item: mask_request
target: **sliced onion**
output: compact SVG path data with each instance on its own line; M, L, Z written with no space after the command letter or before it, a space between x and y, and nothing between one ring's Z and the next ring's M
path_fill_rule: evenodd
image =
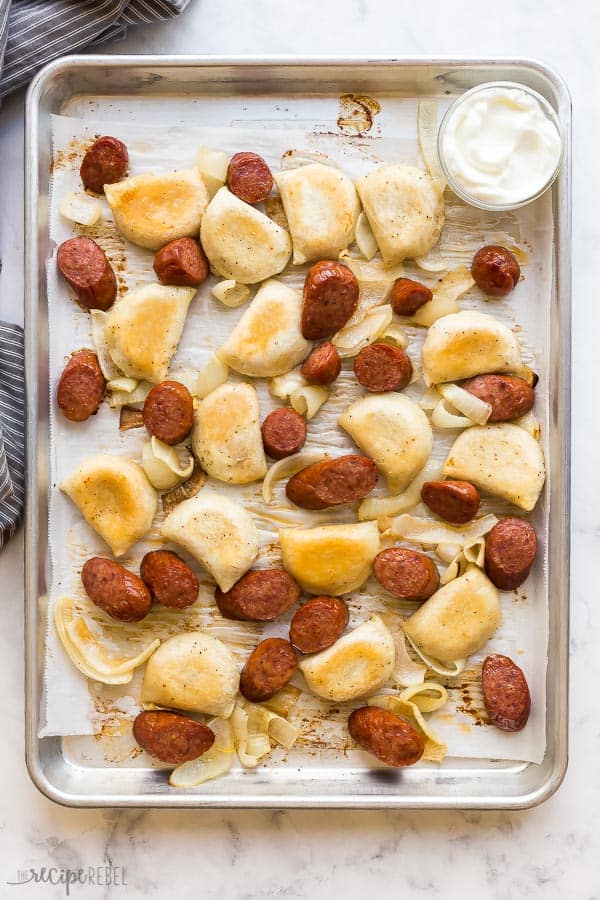
M401 494L367 498L360 503L358 510L358 519L362 521L384 517L392 517L411 509L419 503L421 498L421 490L425 482L437 479L440 469L440 463L430 459L421 471Z
M425 327L429 327L438 319L446 315L460 311L457 301L462 295L472 288L475 282L466 266L462 266L447 273L432 290L433 294L432 300L426 303L421 307L411 317L401 317L401 321Z
M415 652L423 661L429 669L445 677L455 677L463 671L466 665L467 660L463 659L447 662L443 662L427 655L420 650L407 634L406 638Z
M204 366L200 370L197 374L196 394L200 399L204 399L209 394L218 387L226 382L229 376L229 370L228 366L213 354Z
M385 330L380 337L379 340L385 342L392 343L402 349L406 349L409 342L406 332L402 326L397 323L392 321L390 325Z
M368 311L363 319L355 325L345 327L333 336L332 341L342 359L355 356L365 347L379 338L391 324L393 316L392 307L386 304L374 307Z
M496 516L491 514L481 517L464 526L456 527L437 521L415 517L409 514L403 514L391 520L390 528L388 533L392 536L409 542L418 543L427 546L433 546L446 543L458 544L462 547L471 546L492 529L498 520Z
M436 427L442 429L455 429L471 427L475 424L472 420L453 411L446 400L442 398L437 404L433 411L431 419L431 424Z
M286 685L271 698L261 704L279 716L284 717L288 716L293 706L296 704L301 693L300 689L292 685Z
M269 391L273 396L286 401L290 398L293 392L307 385L306 381L301 374L299 368L279 376L274 377L270 380L269 387Z
M435 552L442 562L449 563L461 552L462 548L461 544L449 542L443 542L436 545Z
M448 270L448 261L442 257L438 243L434 247L429 250L427 254L419 257L415 257L414 261L418 267L425 271L432 273L440 273Z
M465 559L464 551L461 547L455 557L451 560L446 569L440 578L440 585L442 586L459 577L465 572L468 565Z
M315 385L307 385L296 389L291 394L289 400L293 409L308 420L312 419L316 414L322 405L329 399L330 393L328 389L324 387Z
M417 127L420 150L427 170L430 175L438 184L441 190L444 190L446 183L444 174L440 164L437 150L438 128L438 105L437 100L429 100L423 99L418 101L417 116Z
M479 425L485 425L493 411L491 405L458 385L453 383L437 385L437 392L457 410L472 421Z
M211 199L217 191L226 183L229 159L225 152L216 150L212 150L204 146L199 149L196 159L196 163L199 169Z
M430 727L424 718L417 701L433 704L435 710L447 701L447 692L444 700L443 695L434 689L439 688L445 692L444 688L435 682L425 682L420 685L415 685L407 688L399 694L381 694L367 700L367 705L385 709L394 714L408 719L422 735L425 741L425 747L422 758L426 761L442 762L447 752L447 747L444 743ZM437 692L437 698L430 695Z
M166 515L167 515L180 503L196 495L204 485L207 479L207 475L196 460L194 461L193 470L190 478L167 492L162 494L161 499L162 507Z
M125 376L119 376L108 381L106 386L108 391L117 392L121 392L130 394L133 393L140 383L139 380Z
M426 713L434 712L446 704L448 697L447 689L442 685L436 682L428 681L421 684L408 686L401 692L400 699L413 702L421 712Z
M365 212L362 210L358 217L355 229L355 238L357 246L364 257L367 261L371 260L377 252L378 248L377 243L372 231Z
M235 747L241 764L245 767L252 768L256 767L259 759L271 752L272 747L271 738L288 749L292 747L298 736L298 730L283 718L272 711L261 705L247 702L238 702L231 717L233 729Z
M383 611L380 617L392 635L395 647L395 665L391 680L402 686L423 683L427 667L414 661L409 654L406 647L406 638L403 628L403 620L398 614L388 611Z
M237 282L231 279L218 282L212 289L211 292L215 298L229 308L237 308L248 300L250 294L250 290L248 286Z
M298 149L291 149L286 151L282 154L280 166L283 171L289 170L316 163L337 167L337 164L326 154L318 151Z
M291 476L302 469L310 465L328 458L326 454L318 450L303 450L298 453L275 462L269 469L263 480L262 491L264 502L270 504L273 498L273 490L274 486L277 481Z
M285 212L281 198L278 196L273 196L271 197L267 197L264 202L264 211L266 216L282 228L289 232L289 224Z
M132 405L138 403L143 403L155 385L145 381L140 381L132 391L126 391L116 390L112 391L109 400L109 406L112 408L119 408L125 405Z
M235 754L233 731L230 721L217 718L210 720L207 724L215 735L215 740L211 748L198 758L184 763L176 767L171 773L169 783L172 787L181 788L189 788L194 787L227 773L231 768Z
M144 444L142 455L142 466L151 484L158 490L167 490L173 488L191 476L194 466L193 456L186 450L180 450L179 455L175 447L166 444L153 435L150 440ZM185 458L181 460L180 455L185 454Z
M107 313L93 308L90 312L92 331L92 338L101 371L107 381L122 376L123 374L113 361L108 349L105 337L105 328Z
M426 391L419 403L422 409L427 410L433 410L439 402L439 394L438 394L435 386L431 386Z
M541 436L541 427L540 423L536 418L531 411L513 421L512 424L522 428L528 432L535 439L539 441Z
M99 201L81 192L76 192L65 196L61 202L59 211L62 216L69 221L87 227L94 225L102 217L102 206Z
M119 431L126 431L134 428L143 427L144 423L142 410L127 406L122 406L120 410L119 423Z
M474 564L480 568L484 568L485 562L485 553L486 543L485 538L481 537L469 546L465 546L463 553L467 564Z
M169 379L185 386L189 393L194 397L198 397L198 369L187 368L174 371L169 371Z
M391 267L386 267L381 259L366 261L360 259L352 256L348 250L344 250L339 255L339 261L351 270L359 282L372 283L390 283L391 290L391 283L404 275L404 268L401 263Z
M107 684L124 684L131 681L134 670L145 662L161 643L157 638L135 656L127 657L110 653L99 632L101 627L84 616L80 611L76 615L77 601L69 597L62 597L57 601L54 611L54 619L57 632L65 651L73 663L83 674L92 679Z

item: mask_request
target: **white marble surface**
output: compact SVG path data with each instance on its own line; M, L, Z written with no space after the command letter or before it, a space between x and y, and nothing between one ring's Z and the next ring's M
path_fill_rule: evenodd
M2 784L0 795L0 897L65 897L64 886L10 886L19 869L34 867L126 866L127 887L73 886L72 898L173 896L230 899L271 897L304 898L412 897L519 899L533 897L590 900L600 897L600 770L598 766L600 730L596 698L600 667L600 606L594 591L600 547L597 459L600 428L596 397L599 320L596 269L600 232L598 221L600 117L598 106L600 9L586 0L522 0L401 3L391 0L193 0L183 20L131 30L127 40L105 48L115 52L262 53L348 53L537 56L557 68L570 84L575 106L574 183L573 567L571 639L571 762L565 782L553 798L536 810L514 813L257 812L79 811L59 808L40 796L28 779L23 760L22 540L19 534L0 557L3 614L0 641L4 725L0 748ZM0 248L3 264L0 286L0 316L22 321L22 162L23 96L8 100L0 113Z

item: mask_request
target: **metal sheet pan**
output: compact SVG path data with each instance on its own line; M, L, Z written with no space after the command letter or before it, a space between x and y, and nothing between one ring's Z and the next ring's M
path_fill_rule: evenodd
M569 92L559 76L536 61L491 59L278 58L170 56L89 56L68 57L46 66L32 84L27 100L25 202L26 256L27 485L25 592L26 681L26 761L33 782L51 800L70 806L448 808L520 808L533 806L550 797L560 784L567 766L568 674L570 355L571 117ZM378 770L368 777L353 769L264 770L258 778L231 777L188 792L173 792L157 770L81 766L66 750L63 738L37 738L41 682L41 624L45 592L48 507L48 341L45 264L50 252L47 215L51 154L50 115L81 109L83 104L145 98L156 113L170 95L219 103L226 99L250 103L313 94L338 96L344 92L385 93L402 97L451 97L487 80L519 81L542 93L557 110L567 139L563 169L552 190L555 219L553 288L551 302L552 412L550 450L553 478L550 485L549 582L551 586L549 660L547 672L547 751L541 765L508 762L447 760L439 770L412 769L400 774Z

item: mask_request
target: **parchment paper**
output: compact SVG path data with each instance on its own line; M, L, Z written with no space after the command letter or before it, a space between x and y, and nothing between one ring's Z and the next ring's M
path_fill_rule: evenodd
M57 639L50 612L61 595L85 598L79 574L86 557L111 554L59 488L61 480L91 452L106 451L140 460L145 430L118 431L118 412L103 404L97 416L82 424L70 423L58 412L54 399L57 380L71 351L92 345L89 316L70 299L66 285L57 277L54 256L48 263L51 405L49 594L40 736L102 734L103 759L113 765L141 765L130 732L130 721L139 709L140 670L129 685L110 688L87 681L74 667ZM117 232L105 202L102 222L90 229L74 229L57 211L63 195L82 188L78 172L83 153L96 134L116 134L129 145L131 173L163 171L192 165L200 144L232 154L242 149L256 150L276 170L285 150L306 149L326 153L354 178L385 162L419 163L414 100L405 100L392 123L370 140L325 133L318 124L302 121L300 129L254 127L237 123L231 128L144 125L53 116L54 161L49 216L51 238L56 245L77 233L89 234L105 249L119 277L120 294L155 280L151 253L125 242ZM545 748L545 686L548 608L546 552L547 506L543 495L532 518L541 543L540 556L524 588L501 595L503 622L496 635L458 678L448 680L450 702L429 718L454 757L541 761ZM447 220L440 247L451 268L470 262L475 251L485 243L507 243L520 247L524 280L507 300L486 300L476 287L460 302L462 308L481 308L506 322L519 333L526 360L540 375L535 411L542 427L542 446L546 446L548 422L548 320L552 243L552 213L548 196L516 213L493 215L465 206L447 192ZM199 602L186 611L155 610L139 625L122 626L89 607L111 640L138 646L153 637L202 628L227 642L241 663L264 633L286 635L291 615L268 627L224 620L214 605L210 577L202 580ZM350 748L345 722L351 705L330 706L304 691L291 717L301 727L301 736L292 752L277 751L263 762L265 766L331 765L350 767L367 761L362 752ZM480 664L487 652L507 653L523 667L532 693L532 713L527 729L516 735L503 734L485 722L480 686ZM210 480L202 490L230 493L255 514L262 548L257 566L265 567L280 562L276 530L283 525L356 520L356 509L345 507L322 514L293 509L285 500L284 481L277 486L274 505L264 508L260 485L229 486ZM209 295L216 278L211 276L201 287L191 305L183 337L170 371L175 378L178 368L199 367L222 342L246 309L228 310ZM353 448L352 442L335 427L338 414L361 392L348 360L327 403L309 424L307 447L323 447L336 454ZM405 616L412 608L388 597L373 579L350 599L351 627L380 611ZM136 571L145 552L160 545L158 532L163 516L159 511L152 532L119 561ZM409 355L418 371L425 329L409 328ZM262 417L280 403L269 396L266 381L254 380L260 399ZM457 432L436 432L434 454L441 461ZM290 267L279 277L292 286L301 287L307 267ZM406 274L432 285L437 277L406 263ZM485 502L481 512L508 513L508 503ZM426 389L421 378L407 389L407 395L418 401ZM428 515L421 505L413 513Z

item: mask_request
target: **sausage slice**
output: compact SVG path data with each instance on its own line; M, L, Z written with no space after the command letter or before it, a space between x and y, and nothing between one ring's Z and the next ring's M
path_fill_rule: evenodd
M487 575L495 586L501 590L511 590L521 585L527 578L537 553L537 540L534 528L528 521L515 517L507 517L500 520L487 535L485 554L485 567Z
M300 596L300 588L293 578L283 569L272 568L247 572L229 591L223 592L218 586L215 591L215 600L223 616L232 619L251 621L272 621L289 609L297 602Z
M440 582L439 572L432 559L425 554L420 552L398 547L393 547L382 551L376 556L373 567L373 574L382 587L397 598L408 601L425 601L438 589Z
M358 455L347 455L335 459L327 460L308 466L290 478L286 486L286 495L291 502L305 509L322 509L363 499L371 492L377 482L378 472L375 463L367 457Z
M480 249L474 256L471 269L472 276L478 287L491 297L504 297L513 290L520 278L520 266L514 254L506 248L498 245L487 245Z
M152 388L145 401L142 414L145 427L153 435L166 444L174 445L184 440L189 434L193 425L193 398L185 386L175 381L165 381Z
M386 764L395 767L402 767L415 764L422 757L424 750L424 741L420 734L404 720L389 711L372 706L365 706L353 711L348 720L348 727L351 737L364 749L371 753Z
M305 654L319 652L333 645L342 634L349 621L349 612L346 603L338 597L321 596L312 598L302 605L295 614L290 625L290 640L293 646L300 652Z
M113 136L102 136L95 141L85 154L80 169L80 174L84 187L97 193L102 193L104 184L112 184L119 181L126 175L129 162L127 147L123 142Z
M273 185L273 178L269 167L263 158L252 152L239 152L233 156L229 163L227 175L227 183L230 191L246 203L255 204L263 201L270 195Z
M461 387L478 398L490 404L492 408L488 423L509 421L524 415L532 409L535 399L535 390L525 380L517 376L489 374L477 376L462 382Z
M265 452L271 459L279 460L299 452L305 444L307 435L307 428L305 420L299 413L290 408L280 408L273 411L267 415L262 425L261 431Z
M138 744L153 757L167 764L178 765L197 758L206 752L214 744L215 734L209 727L186 716L171 711L159 710L157 711L144 711L138 714L133 724L133 735Z
M303 336L308 340L322 340L330 337L342 328L355 311L359 296L359 282L349 268L330 260L324 260L314 264L307 273L304 286L301 327Z
M62 372L57 389L57 403L63 414L67 419L77 422L85 421L92 415L96 413L104 397L106 385L106 381L100 367L97 355L90 350L84 349L74 352Z
M474 518L480 506L480 496L478 491L470 482L448 480L446 481L426 482L423 486L421 492L421 499L434 513L446 521L458 525L465 524Z
M270 638L259 643L247 660L242 670L240 678L240 691L244 697L252 702L261 702L270 698L287 684L292 677L297 667L297 658L292 646L289 642L279 638Z
M394 283L390 297L390 302L394 312L398 315L407 316L413 315L420 308L428 302L432 300L433 294L431 290L423 284L408 278L398 278Z
M147 553L143 558L140 567L140 577L149 589L153 599L165 606L177 609L183 609L192 605L198 599L199 582L195 573L186 562L174 552L161 549Z
M382 392L394 390L403 390L409 383L412 377L412 364L409 357L403 349L384 342L376 342L363 348L356 357L354 363L354 371L358 381L364 387L373 392Z
M85 237L76 237L63 242L57 250L57 265L61 273L73 290L80 304L88 309L109 310L117 296L117 283L115 274L109 261L101 247L92 239Z
M339 376L341 369L341 360L338 352L334 345L329 341L325 341L313 350L301 366L301 374L310 384L327 385L333 382Z
M491 723L502 731L515 732L521 730L528 721L531 705L530 693L524 673L510 658L499 654L486 656L482 668L482 682L484 702Z
M90 600L112 618L122 622L135 622L145 618L152 606L152 599L149 591L142 579L114 561L99 557L93 557L84 564L81 574L83 585Z
M191 237L183 237L172 241L160 249L154 257L153 267L160 283L164 285L185 286L195 287L199 285L207 278L209 271L208 261L199 242Z

